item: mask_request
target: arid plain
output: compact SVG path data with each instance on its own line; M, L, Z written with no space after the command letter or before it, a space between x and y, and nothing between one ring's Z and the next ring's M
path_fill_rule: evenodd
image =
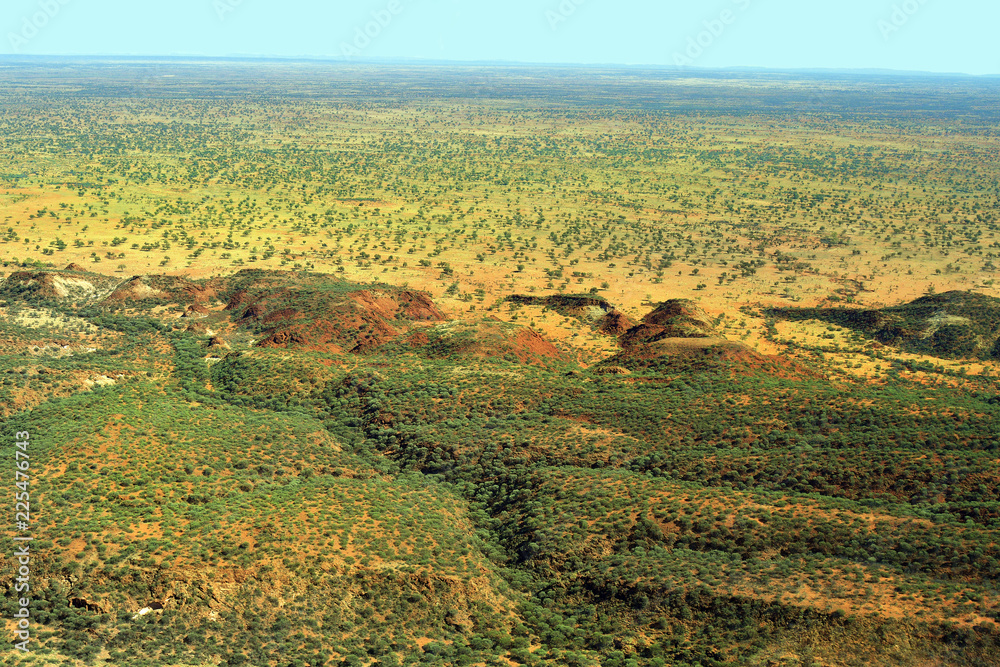
M3 413L9 427L38 434L43 646L64 664L538 664L997 665L999 475L1000 249L1000 84L990 79L581 69L326 66L315 64L62 61L0 68L0 337Z

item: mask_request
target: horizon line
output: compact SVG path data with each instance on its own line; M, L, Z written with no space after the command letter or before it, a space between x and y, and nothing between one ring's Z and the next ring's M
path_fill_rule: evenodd
M68 60L165 60L227 62L261 62L314 63L350 65L397 65L470 67L474 66L523 67L640 69L682 72L724 73L729 72L764 73L847 74L877 76L935 77L946 78L995 79L1000 77L1000 72L980 74L872 67L862 68L840 67L776 67L743 65L687 67L658 63L541 62L509 60L459 60L406 57L352 59L339 56L315 56L261 55L135 54L21 54L0 52L0 60L43 60L47 59Z

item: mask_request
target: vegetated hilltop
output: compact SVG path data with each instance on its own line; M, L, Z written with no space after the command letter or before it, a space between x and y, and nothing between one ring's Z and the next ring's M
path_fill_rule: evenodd
M251 330L262 338L257 345L280 347L296 345L315 350L358 352L378 347L410 328L414 323L442 321L446 318L437 308L426 293L384 285L363 286L323 276L296 276L290 272L243 270L225 283L222 293L226 301L225 309L240 327Z
M950 291L921 297L905 304L879 309L833 308L772 308L767 311L770 315L788 320L815 319L839 325L859 332L883 344L895 346L905 351L950 359L1000 359L1000 299L967 291Z
M31 302L65 299L74 302L83 303L100 300L107 296L120 281L114 278L87 271L75 264L71 264L63 270L29 270L13 272L0 283L0 298L15 299Z
M592 326L603 333L616 336L623 332L635 324L633 320L613 306L605 297L597 295L578 295L560 294L541 296L515 294L506 298L510 302L523 305L536 305L543 306L567 317L574 317Z
M36 407L5 419L4 429L31 432L31 498L42 507L34 526L32 616L45 659L115 664L411 664L646 665L801 664L804 657L823 665L999 665L1000 479L996 474L1000 405L994 385L941 389L900 382L890 386L832 384L815 373L782 373L777 363L719 335L709 316L688 299L665 300L621 335L622 350L592 370L582 368L530 329L471 313L450 321L427 294L383 284L365 285L311 272L245 271L198 282L152 275L119 279L100 300L75 305L68 295L4 292L12 307L54 314L34 329L0 316L0 339L23 343L0 358L1 397L32 390ZM26 344L86 335L95 351L39 357ZM551 298L552 307L615 310L608 303ZM74 375L113 379L90 387L50 381ZM12 560L7 554L0 584L13 591ZM2 612L10 619L14 595L5 595ZM631 373L602 373L623 364Z
M530 328L502 321L493 317L469 321L454 321L420 329L404 339L405 344L418 353L434 358L466 359L470 361L495 359L518 363L548 366L554 362L566 363L566 356L541 334Z
M661 371L724 368L743 373L765 373L796 376L816 376L815 372L777 356L760 354L742 342L728 340L717 331L708 314L693 301L686 299L672 299L660 303L637 324L627 329L617 337L622 351L600 364L603 368L656 369Z
M187 325L191 331L207 334L211 327L252 334L257 347L289 348L334 353L361 353L394 343L431 356L502 358L543 365L551 360L562 360L565 356L539 333L531 329L486 316L470 322L449 322L427 293L383 284L362 285L324 275L248 269L229 277L194 281L166 275L135 276L123 281L90 273L91 281L105 286L104 295L89 291L91 305L116 307L141 312L162 309L201 321ZM48 288L66 283L58 272L40 271L29 275L16 272L0 285L0 295L16 299L26 295L32 303L58 304L73 300L74 294ZM223 348L224 338L216 337L215 347Z
M194 282L180 277L165 275L143 275L132 277L121 283L108 295L101 300L102 303L120 302L126 305L134 305L138 303L172 305L203 304L217 297L217 290L215 284L202 281Z

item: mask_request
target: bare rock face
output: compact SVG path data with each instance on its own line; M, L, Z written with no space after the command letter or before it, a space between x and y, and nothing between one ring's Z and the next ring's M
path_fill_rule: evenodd
M200 304L192 304L187 308L182 316L184 318L198 318L207 316L210 311Z
M88 272L78 265L69 265L74 268L67 267L67 271L18 271L11 274L4 280L0 282L0 297L28 301L40 300L51 301L71 301L81 303L97 301L112 290L117 282L114 278Z
M212 336L208 342L208 349L217 350L227 350L231 348L226 341L222 338L218 336Z

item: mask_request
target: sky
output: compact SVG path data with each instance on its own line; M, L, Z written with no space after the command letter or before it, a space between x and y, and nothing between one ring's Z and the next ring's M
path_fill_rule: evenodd
M1000 51L995 33L1000 22L1000 2L993 0L459 0L4 0L0 13L0 54L154 56L256 56L356 60L406 59L581 64L657 65L678 68L726 68L730 67L882 69L1000 75Z

